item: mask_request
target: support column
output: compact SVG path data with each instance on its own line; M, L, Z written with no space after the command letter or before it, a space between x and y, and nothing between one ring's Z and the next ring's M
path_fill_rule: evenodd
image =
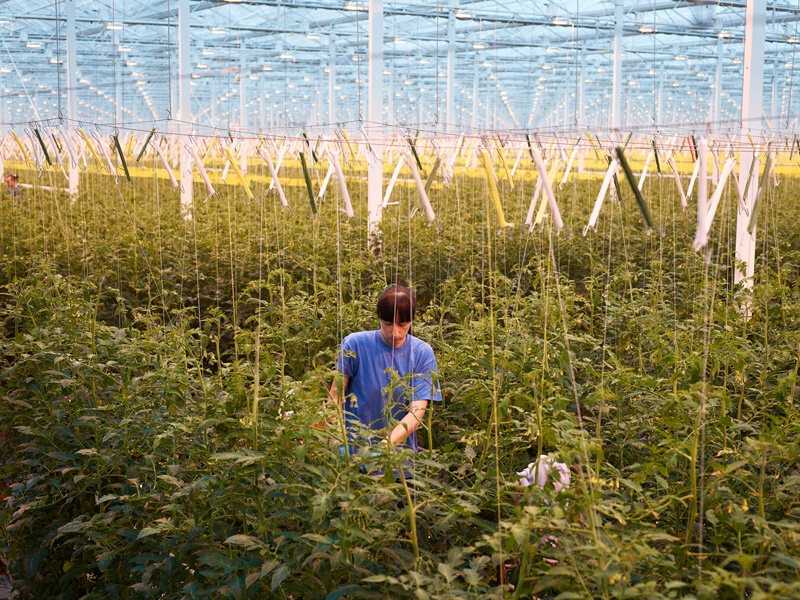
M484 129L489 129L497 126L495 125L497 124L491 123L491 102L494 96L494 89L490 87L487 91L485 102L485 120Z
M716 132L720 131L722 127L721 122L721 105L722 83L722 73L723 51L724 51L722 38L718 38L717 43L717 60L715 82L715 91L713 105L712 130Z
M179 76L179 108L180 130L179 138L180 144L180 192L181 212L186 220L192 219L193 197L193 171L189 152L183 146L190 142L189 137L192 131L191 117L191 85L190 30L190 11L189 0L179 0L178 9Z
M239 128L242 139L240 142L240 168L243 174L247 172L247 157L246 144L244 138L249 122L246 105L246 81L249 76L247 65L247 55L246 44L244 40L240 40L240 86L239 90L240 102Z
M585 53L581 53L579 71L579 77L578 96L577 100L578 104L576 114L576 119L575 126L578 131L584 126L585 120L585 90L586 68L586 58Z
M624 21L623 0L615 0L615 26L613 42L613 65L611 127L613 131L619 131L622 126L622 65L623 43L623 25Z
M739 209L737 220L736 264L734 282L742 284L747 291L753 287L752 277L754 272L754 266L756 239L756 230L751 234L747 231L758 188L759 165L758 160L758 147L751 147L748 134L758 143L762 129L763 91L766 17L766 0L747 0L743 77L742 118L740 144L740 181L743 188L750 171L751 165L755 160L754 179L750 183L747 196L744 200L746 212ZM746 303L744 313L749 316L749 305ZM744 264L744 269L740 270L740 261Z
M457 0L451 1L451 8L448 14L448 27L447 31L448 39L447 53L446 106L445 132L449 133L455 125L455 112L454 108L455 100L455 88L456 66L455 62L456 56L455 15L457 4Z
M779 90L778 86L779 74L779 60L774 60L772 64L772 82L770 108L770 112L768 119L771 125L772 132L775 133L776 128L779 127L779 116L777 107L778 103Z
M473 59L473 88L472 95L473 97L471 121L471 128L474 132L477 128L478 101L479 83L479 78L478 61L477 56Z
M581 52L579 59L579 75L578 98L578 104L576 114L575 130L574 134L576 138L582 135L582 129L585 125L585 90L586 68L586 52ZM584 161L585 153L582 148L578 151L577 158L577 173L584 173Z
M316 122L317 127L321 127L324 122L324 117L322 93L323 78L319 77L317 80L316 85L317 117ZM320 73L322 75L325 63L322 59L320 62ZM263 91L261 96L263 99Z
M328 124L331 129L335 129L336 123L336 93L335 89L336 81L336 39L332 34L329 38L329 51L328 104Z
M67 21L66 38L67 110L68 120L64 133L72 139L76 130L77 118L77 89L76 38L76 0L66 0L66 17ZM78 157L76 155L74 164L70 158L68 169L68 193L72 196L78 195L79 175Z
M369 244L372 249L380 248L380 229L382 198L382 170L383 124L383 87L382 83L384 64L383 39L383 0L369 0L368 36L368 69L369 73L368 80L368 137L372 151L368 153L368 226Z
M266 75L262 73L259 82L260 93L259 96L259 129L262 134L266 127L266 104L268 99L266 97ZM322 120L320 115L320 122Z
M394 104L395 87L394 82L395 77L393 68L389 78L389 86L387 92L387 119L394 132L394 128L397 122L395 117Z
M565 86L564 93L563 123L561 124L566 132L569 125L569 115L570 93L569 86ZM569 68L566 69L567 81L569 80Z

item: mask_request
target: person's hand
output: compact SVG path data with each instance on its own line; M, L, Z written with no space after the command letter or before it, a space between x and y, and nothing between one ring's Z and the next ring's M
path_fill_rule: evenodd
M340 403L339 396L338 386L336 380L336 379L334 379L331 385L328 389L328 395L330 399L334 402L337 407Z

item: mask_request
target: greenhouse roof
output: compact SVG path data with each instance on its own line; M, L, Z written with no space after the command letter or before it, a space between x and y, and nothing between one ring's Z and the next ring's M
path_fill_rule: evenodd
M740 128L746 4L745 0L719 2L659 0L623 3L621 52L614 53L616 19L614 2L524 0L514 3L463 0L459 2L383 2L383 68L384 124L402 128L478 128L608 127L615 55L620 57L624 128L681 126L736 131ZM361 0L190 0L191 120L196 128L243 129L356 126L367 119L369 43L369 3ZM179 0L0 0L0 77L4 130L22 123L56 120L67 117L67 4L75 7L77 119L87 123L145 128L177 118L179 90ZM793 94L800 5L769 1L765 16L764 127L779 130L793 129L796 99ZM447 89L453 96L448 115Z

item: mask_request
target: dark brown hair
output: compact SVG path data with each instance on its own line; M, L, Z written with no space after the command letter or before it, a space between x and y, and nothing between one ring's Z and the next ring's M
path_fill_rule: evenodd
M401 286L389 286L380 296L377 302L377 314L381 320L392 323L401 323L412 322L414 318L416 310L416 301L412 293L407 287Z

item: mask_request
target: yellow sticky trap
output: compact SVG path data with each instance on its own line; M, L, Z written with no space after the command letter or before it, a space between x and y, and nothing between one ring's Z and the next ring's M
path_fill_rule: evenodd
M503 209L501 204L498 190L496 185L495 178L488 153L486 150L481 150L480 155L484 168L489 189L490 194L494 203L498 219L498 223L499 227L504 228L514 226L505 220Z
M136 136L135 134L131 134L128 138L128 142L127 142L125 151L125 155L130 156L132 155L132 151L134 143Z
M254 200L254 196L250 188L247 184L241 171L236 161L231 152L229 147L225 147L224 150L225 155L234 171L239 179L241 185L244 190L247 196L250 200Z
M211 139L208 145L204 154L203 159L208 158L212 150L217 139L217 136L218 135L214 134Z
M748 138L751 144L751 146L755 147L755 144L752 136L749 132L748 134Z
M506 162L503 155L502 150L498 149L498 154L500 158L500 162L503 169L511 191L513 192L515 189L514 183L508 170Z
M357 159L356 153L354 151L348 136L347 135L345 130L341 129L340 131L342 136L346 143L349 151L353 160L356 161Z
M33 165L33 162L27 150L15 132L11 131L10 133L19 147L26 162L29 166Z
M543 219L548 202L547 194L542 192L539 206L534 223L537 227L540 225ZM561 161L555 157L548 173L547 177L551 187L552 188L557 177L557 173L560 167Z
M590 132L587 132L587 137L593 149L597 159L600 160L600 155L596 144L593 137Z
M99 165L101 170L107 171L107 167L103 163L86 133L81 129L79 129L79 133L82 138L93 156Z

